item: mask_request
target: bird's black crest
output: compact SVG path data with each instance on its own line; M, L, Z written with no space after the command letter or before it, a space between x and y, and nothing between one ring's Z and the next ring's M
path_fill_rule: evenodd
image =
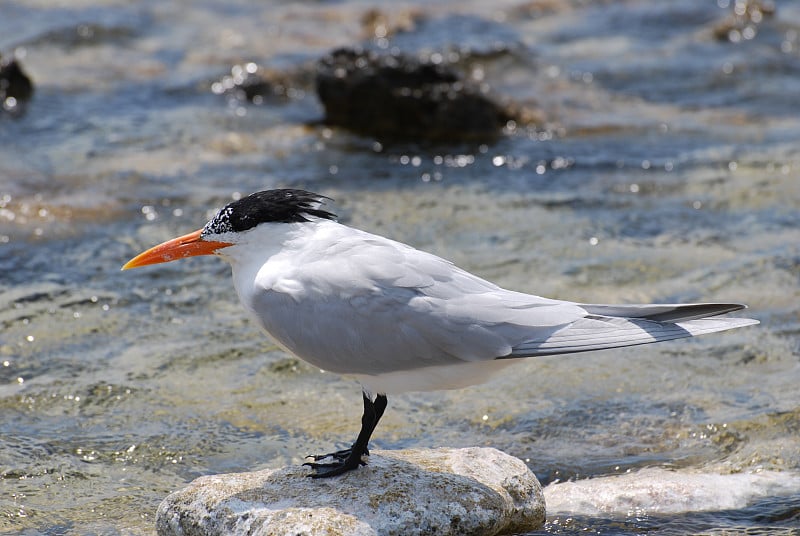
M257 192L230 203L221 209L206 225L203 230L203 235L221 234L227 232L241 232L252 228L264 222L281 222L286 223L310 221L309 216L319 218L334 220L337 215L318 208L321 203L328 198L322 195L298 189L276 189Z

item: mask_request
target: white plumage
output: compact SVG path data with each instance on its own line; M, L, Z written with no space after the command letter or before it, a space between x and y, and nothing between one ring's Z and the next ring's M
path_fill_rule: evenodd
M736 318L700 319L742 308L735 304L596 305L567 302L507 290L467 272L438 257L409 246L322 218L308 222L263 224L239 235L236 244L218 252L232 264L234 284L242 303L259 325L290 352L321 369L358 378L370 391L383 393L454 388L485 381L489 372L503 367L510 358L568 353L642 344L714 332L757 323L753 320ZM458 369L471 362L483 365ZM648 319L669 318L668 322Z

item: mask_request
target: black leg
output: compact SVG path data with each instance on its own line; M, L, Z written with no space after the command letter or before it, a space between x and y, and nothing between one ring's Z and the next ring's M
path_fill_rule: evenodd
M314 462L307 462L303 465L309 466L316 471L309 476L313 478L325 478L339 475L366 464L361 457L368 454L368 442L374 430L382 416L387 406L387 397L382 394L378 394L373 402L370 396L364 391L363 396L364 409L361 429L355 442L351 448L324 455L313 455L308 457L314 458ZM321 463L318 462L330 458L334 461Z

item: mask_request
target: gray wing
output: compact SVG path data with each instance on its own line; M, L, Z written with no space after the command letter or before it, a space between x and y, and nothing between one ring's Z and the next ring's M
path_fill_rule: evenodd
M305 256L302 263L294 263L290 272L283 265L272 272L268 261L255 279L257 291L240 293L243 303L267 332L295 355L323 369L338 373L374 375L429 366L449 365L467 361L489 361L509 354L515 345L533 337L545 337L587 313L578 305L505 290L465 271L438 257L381 237L346 228L347 232L337 238L324 250L316 243L313 255Z
M277 279L265 264L264 276L255 280L261 287L248 306L268 333L297 356L325 370L345 374L375 375L418 368L497 359L566 353L648 343L706 333L756 323L745 319L698 320L700 316L718 315L742 306L727 304L651 305L589 305L548 299L506 290L471 274L438 257L372 234L347 229L329 246L328 254L319 254L319 244L314 245L316 257L310 256L290 273L283 271Z
M506 358L528 357L580 352L638 345L689 337L757 324L757 320L742 318L699 318L692 316L690 320L683 320L676 322L606 316L589 315L570 324L546 337L532 338L515 346ZM688 307L697 306L712 307L717 304L692 304ZM639 312L643 314L648 305L638 305ZM668 306L654 305L654 311ZM653 313L657 317L662 313ZM729 304L718 304L722 307Z

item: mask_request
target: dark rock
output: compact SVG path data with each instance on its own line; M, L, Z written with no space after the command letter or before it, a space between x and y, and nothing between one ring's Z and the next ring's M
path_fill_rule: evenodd
M23 70L16 58L12 57L8 59L0 58L0 106L7 112L13 113L19 111L19 107L32 96L34 87L32 82L28 76Z
M416 59L403 55L351 49L338 49L322 59L318 64L316 80L317 93L325 109L326 124L344 127L356 132L384 139L443 141L481 141L495 139L507 123L515 119L515 115L492 99L484 86L467 79L454 67Z

